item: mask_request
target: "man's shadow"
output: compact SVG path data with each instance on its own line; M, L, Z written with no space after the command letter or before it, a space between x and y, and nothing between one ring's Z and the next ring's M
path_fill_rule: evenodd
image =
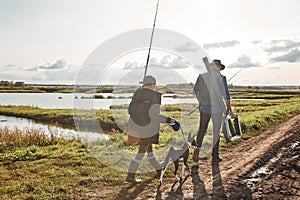
M199 167L198 165L194 165L193 167L192 165L191 172L192 182L194 186L193 193L193 199L201 199L206 200L204 199L209 199L209 196L206 190L204 182L201 179L199 175Z
M212 164L212 170L213 186L213 190L211 195L211 199L227 199L227 197L225 193L225 190L223 185L222 178L220 172L219 165L219 161L213 161Z
M147 185L153 181L153 178L150 178L146 180L141 182L142 183L132 183L130 184L126 187L122 188L120 192L119 193L116 198L113 199L118 200L120 199L125 200L131 200L136 198L139 194L143 192ZM132 190L134 191L131 191Z
M213 185L213 190L211 195L211 199L226 199L239 200L243 199L252 200L252 194L250 189L244 184L242 179L239 178L238 180L235 184L231 185L227 192L229 194L227 195L226 195L221 176L219 166L219 162L213 162L212 165Z

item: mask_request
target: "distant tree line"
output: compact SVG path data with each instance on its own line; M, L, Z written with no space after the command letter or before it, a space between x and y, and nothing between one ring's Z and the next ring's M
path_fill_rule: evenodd
M28 86L22 81L15 81L17 82L11 81L7 81L1 80L0 82L0 86L3 87L23 87Z

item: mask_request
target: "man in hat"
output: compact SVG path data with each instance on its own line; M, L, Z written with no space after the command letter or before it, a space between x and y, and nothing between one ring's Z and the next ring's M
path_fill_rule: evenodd
M201 148L204 136L207 131L208 126L210 119L212 119L213 125L213 143L212 152L213 162L220 162L222 159L219 154L219 149L220 135L221 127L223 123L223 118L226 112L233 117L236 115L233 113L230 101L230 96L227 84L226 76L221 75L220 71L224 69L225 65L222 64L220 60L215 59L210 65L211 69L211 73L200 74L194 86L193 91L196 96L199 103L200 117L199 129L197 135L197 147L194 152L193 159L194 163L199 161L199 152ZM224 98L226 105L226 109L223 100Z
M143 85L134 94L128 110L130 115L127 132L128 136L128 140L131 136L138 139L133 142L128 143L134 144L138 144L139 148L138 153L131 160L128 170L126 181L136 183L141 182L141 180L135 178L135 174L138 167L140 165L145 154L147 151L147 158L150 164L155 168L158 175L160 175L162 166L160 164L157 160L152 148L152 144L159 144L159 137L160 123L175 123L175 120L160 114L161 93L155 91L156 79L152 76L145 76L142 82L139 82Z

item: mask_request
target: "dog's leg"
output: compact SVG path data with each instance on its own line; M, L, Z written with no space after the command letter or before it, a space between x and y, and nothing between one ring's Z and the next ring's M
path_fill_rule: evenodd
M185 162L183 162L182 165L182 169L180 177L181 181L182 180L184 175L185 169Z
M163 169L166 168L167 164L169 164L170 161L172 156L171 156L174 150L174 149L172 146L169 150L169 151L164 161Z
M174 173L176 179L178 179L177 173L179 165L179 159L178 159L173 163L175 164L175 168Z
M189 157L185 157L183 162L185 167L187 168L190 173L189 167L187 162L188 158ZM188 155L187 154L187 156L188 156Z
M170 163L168 160L167 163L164 163L164 167L165 166L161 173L160 178L160 184L162 184L162 181L164 174L166 171ZM166 161L165 160L165 162L166 162Z

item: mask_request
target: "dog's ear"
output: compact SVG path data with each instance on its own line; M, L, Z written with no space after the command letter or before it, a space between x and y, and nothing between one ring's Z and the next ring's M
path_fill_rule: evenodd
M193 135L191 138L191 144L192 146L196 146L197 144L196 145L196 140L195 139L196 135Z
M194 138L191 143L191 146L197 146L196 141Z

